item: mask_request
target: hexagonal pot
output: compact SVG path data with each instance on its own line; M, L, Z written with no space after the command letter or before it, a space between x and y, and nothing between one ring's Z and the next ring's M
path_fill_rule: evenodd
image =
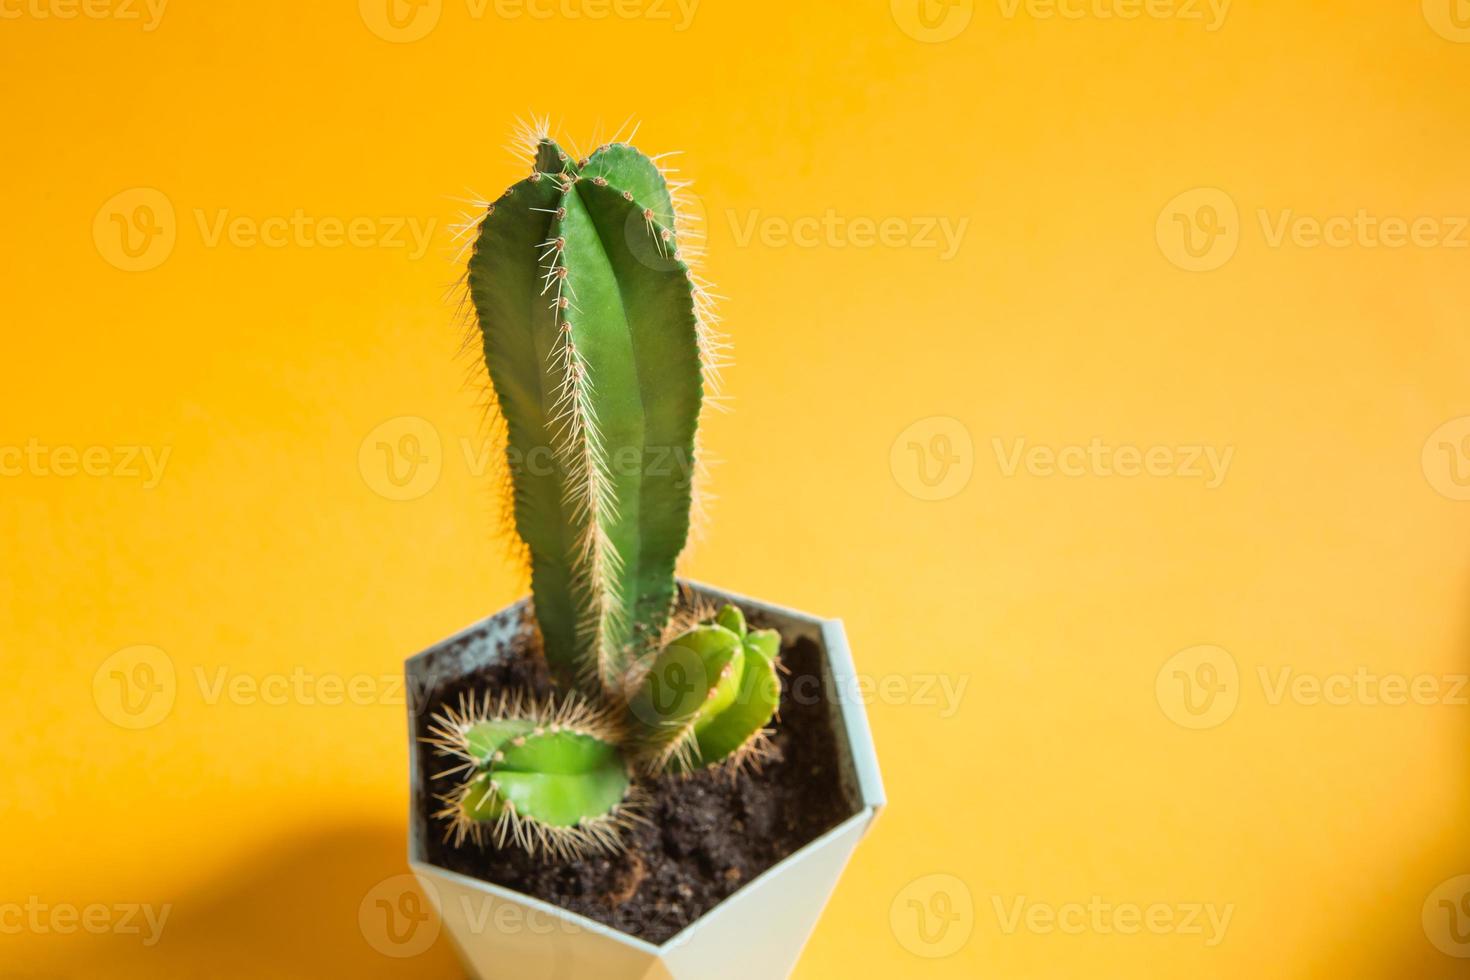
M438 831L422 817L427 789L414 742L422 698L409 696L411 799L408 850L409 864L439 916L468 974L480 980L739 980L785 977L790 973L852 853L886 801L865 710L857 697L854 670L841 620L825 619L685 581L695 596L717 603L732 602L789 638L805 637L820 647L825 702L840 758L836 760L841 786L853 815L750 881L663 944L656 945L557 906L430 863L425 840ZM474 671L501 656L503 642L518 633L530 606L523 600L406 661L407 690L421 694Z

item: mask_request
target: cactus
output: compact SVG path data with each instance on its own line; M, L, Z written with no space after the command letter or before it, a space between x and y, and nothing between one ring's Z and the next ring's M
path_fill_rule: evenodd
M468 837L481 844L487 836L500 847L512 842L525 849L568 857L616 849L620 830L637 817L637 799L630 791L629 771L618 746L619 732L599 710L575 699L558 706L526 706L516 702L493 703L487 693L477 704L463 698L458 708L446 708L433 717L429 742L459 763L440 775L464 775L457 791L440 798L445 806L437 815L447 822L457 845Z
M760 761L765 730L779 706L778 634L749 628L733 605L682 628L670 622L676 599L674 567L691 533L691 509L698 510L696 441L700 408L716 397L722 355L707 287L691 270L693 232L676 212L678 189L651 158L615 138L583 159L568 155L542 128L526 135L533 171L470 222L474 245L465 282L504 434L513 525L529 559L534 613L554 681L569 679L583 691L543 705L465 699L433 716L428 742L456 763L443 774L459 779L438 813L455 843L511 845L565 859L617 848L628 825L642 819L635 772L689 774L702 767Z
M629 700L643 746L654 769L680 772L722 763L737 765L761 750L763 731L778 710L780 689L776 663L780 640L775 630L749 630L740 609L727 605L710 621L700 623L672 638L654 659Z
M529 550L533 599L547 657L553 665L576 668L610 693L640 648L658 637L675 603L674 565L689 536L695 437L705 382L717 344L708 337L707 295L680 252L671 190L655 162L624 143L609 143L577 163L543 132L537 140L533 171L490 206L481 220L468 271L468 287L498 408L505 422L516 531Z

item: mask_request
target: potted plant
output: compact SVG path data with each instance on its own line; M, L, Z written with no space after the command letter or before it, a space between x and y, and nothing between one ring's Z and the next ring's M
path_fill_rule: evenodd
M841 624L675 579L675 563L688 541L695 491L699 413L716 386L722 344L713 333L708 291L691 270L690 230L679 222L677 191L654 160L616 140L583 157L568 154L542 130L529 135L533 171L486 208L475 229L467 288L505 442L509 510L531 574L532 595L407 661L412 766L409 861L471 975L484 978L762 978L788 975L853 849L884 803L880 777Z

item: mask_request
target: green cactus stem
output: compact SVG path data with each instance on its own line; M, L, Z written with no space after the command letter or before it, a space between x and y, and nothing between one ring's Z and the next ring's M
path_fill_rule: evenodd
M779 708L780 686L777 663L781 638L774 630L749 630L740 609L726 605L714 617L673 637L656 656L629 699L630 712L639 731L637 737L654 770L681 772L721 764L737 766L762 752L766 728Z
M433 716L429 742L458 763L439 776L452 775L462 778L458 790L440 797L444 807L436 815L445 821L457 847L467 838L482 846L489 839L499 848L511 843L532 853L571 858L599 852L614 852L621 846L621 833L636 816L637 805L627 765L618 746L620 734L601 712L578 700L565 701L560 707L491 702L488 695L477 702L467 698Z
M533 173L507 190L481 218L466 279L499 413L505 421L515 528L529 553L535 613L550 663L574 669L606 693L617 691L628 665L660 636L674 605L676 560L689 538L697 426L706 384L717 369L719 343L711 338L708 294L688 266L689 251L677 237L674 195L656 163L625 143L608 143L578 162L544 134L536 139Z

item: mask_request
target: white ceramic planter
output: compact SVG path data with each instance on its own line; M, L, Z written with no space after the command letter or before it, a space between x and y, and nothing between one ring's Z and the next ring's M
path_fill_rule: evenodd
M416 698L410 697L410 815L408 853L411 868L435 908L469 975L480 980L762 980L789 976L853 850L886 801L865 710L857 697L854 670L842 624L692 583L683 583L705 599L734 603L779 629L785 638L808 637L822 648L824 694L840 755L838 773L854 815L749 882L663 945L654 945L577 914L490 883L437 867L427 860L426 836L439 832L421 817L424 786L414 739ZM409 692L424 692L478 668L497 657L501 642L519 630L527 606L524 600L411 658L405 665Z

